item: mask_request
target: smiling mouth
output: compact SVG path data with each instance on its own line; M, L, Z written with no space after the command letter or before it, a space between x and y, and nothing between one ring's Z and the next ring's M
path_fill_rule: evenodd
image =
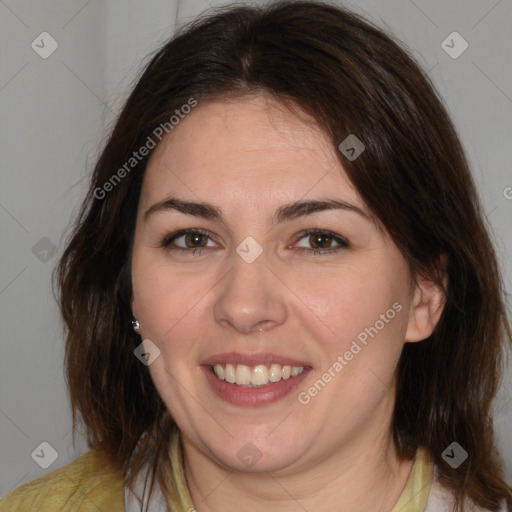
M279 382L285 380L292 379L303 373L306 367L302 366L298 366L282 365L278 363L273 363L268 365L262 364L251 366L240 364L236 365L228 363L226 364L216 364L210 367L213 374L220 380L233 384L237 386L249 388L254 387L260 387Z

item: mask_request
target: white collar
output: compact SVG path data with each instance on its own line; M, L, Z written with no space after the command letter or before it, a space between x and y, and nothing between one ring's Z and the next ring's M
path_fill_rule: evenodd
M154 481L154 475L149 470L147 463L138 474L134 482L135 495L125 484L124 491L125 512L169 512L166 500L158 483ZM152 484L154 484L154 488L150 497L149 494Z

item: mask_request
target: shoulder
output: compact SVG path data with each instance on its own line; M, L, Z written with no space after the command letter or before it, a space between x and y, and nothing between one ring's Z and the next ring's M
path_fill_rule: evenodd
M61 511L96 512L100 510L124 510L123 493L124 481L121 470L112 466L104 454L99 449L93 448L70 463L39 478L23 485L8 493L0 502L0 512L50 512Z
M433 478L425 510L424 512L451 512L455 509L453 507L454 501L454 495L452 491L441 485L441 484L438 478L438 470L436 466L434 469L434 478ZM477 505L473 502L466 505L467 512L491 512L487 509L485 509ZM501 507L498 510L498 512L509 512L506 503L502 503Z

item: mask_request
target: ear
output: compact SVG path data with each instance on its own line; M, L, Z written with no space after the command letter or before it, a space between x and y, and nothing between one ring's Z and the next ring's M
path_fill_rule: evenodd
M414 289L414 295L410 310L409 319L405 337L405 342L416 342L421 341L429 337L433 332L440 318L446 302L444 290L432 281L421 277L418 281ZM445 289L447 285L446 273L442 283Z

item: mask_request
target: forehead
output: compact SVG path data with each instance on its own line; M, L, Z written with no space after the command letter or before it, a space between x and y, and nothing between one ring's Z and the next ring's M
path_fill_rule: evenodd
M285 201L305 197L333 195L361 203L338 158L333 144L312 118L301 112L299 117L274 99L264 96L249 96L233 99L218 99L201 103L182 119L155 149L147 165L141 200L146 204L160 199L170 193L204 199L215 197L228 199L232 202L243 202L244 197L273 198Z

